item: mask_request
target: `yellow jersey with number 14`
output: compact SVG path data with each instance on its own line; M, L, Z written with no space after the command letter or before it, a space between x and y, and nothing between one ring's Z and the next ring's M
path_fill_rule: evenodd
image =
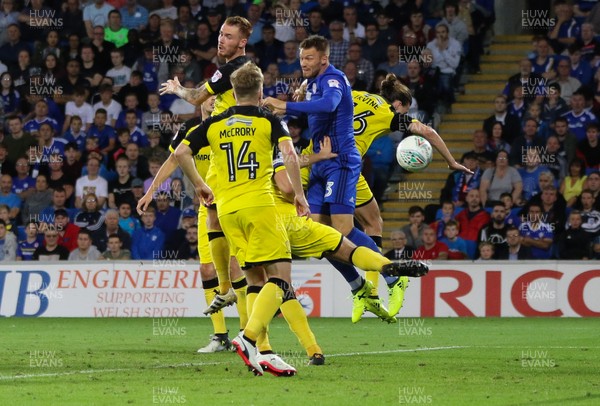
M210 117L189 134L183 142L187 144L195 155L205 146L210 145L213 152L212 163L216 172L217 180L214 192L220 216L246 208L264 206L274 206L273 191L271 181L273 170L272 159L273 147L281 141L291 138L285 125L275 116L267 110L256 106L235 106L216 116Z

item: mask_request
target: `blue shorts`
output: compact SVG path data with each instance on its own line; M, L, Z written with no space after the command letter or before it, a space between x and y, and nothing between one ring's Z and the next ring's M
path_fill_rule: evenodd
M354 214L356 198L356 186L360 175L361 163L360 154L353 154L341 155L333 159L322 161L312 165L311 170L307 197L310 207L311 213L328 215L337 214Z

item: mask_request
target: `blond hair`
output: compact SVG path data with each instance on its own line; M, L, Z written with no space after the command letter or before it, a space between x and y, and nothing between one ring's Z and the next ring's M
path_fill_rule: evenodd
M262 72L259 67L252 62L248 62L232 73L230 78L236 98L247 98L257 96L263 85L264 79Z

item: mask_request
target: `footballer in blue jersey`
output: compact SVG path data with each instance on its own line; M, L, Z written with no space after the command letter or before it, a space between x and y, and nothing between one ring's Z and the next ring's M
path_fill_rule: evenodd
M285 102L269 98L265 99L265 105L276 110L285 110L286 114L295 115L307 114L309 130L312 137L314 153L318 153L325 136L330 136L332 153L336 153L338 157L313 164L308 189L308 199L312 213L326 215L353 215L356 197L356 185L360 174L361 158L354 141L354 105L351 86L345 75L329 63L329 48L326 38L318 36L311 36L300 44L301 65L304 77L308 80L304 102Z

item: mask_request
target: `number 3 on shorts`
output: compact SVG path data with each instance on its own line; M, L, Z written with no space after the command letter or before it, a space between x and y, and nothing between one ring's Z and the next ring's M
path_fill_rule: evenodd
M324 197L328 197L332 195L332 187L334 184L334 182L332 181L328 181L326 185L326 191Z

